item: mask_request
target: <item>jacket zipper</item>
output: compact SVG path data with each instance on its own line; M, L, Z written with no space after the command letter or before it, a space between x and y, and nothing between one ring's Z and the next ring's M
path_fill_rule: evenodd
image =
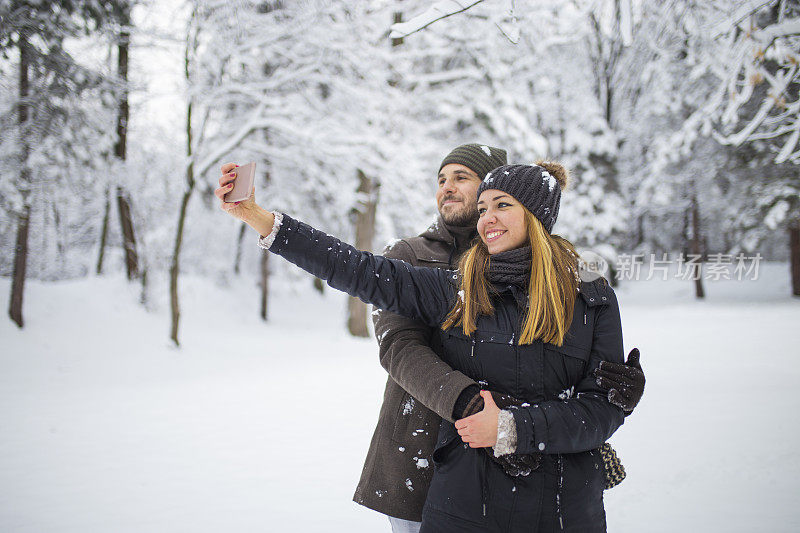
M523 326L525 318L529 310L529 295L526 299L525 310L520 315L517 322L513 340L514 342L515 362L516 366L515 373L515 392L518 397L521 396L521 357L519 349Z
M488 484L488 457L486 453L482 453L483 467L483 480L481 488L481 498L482 514L485 518L487 514ZM470 362L477 377L477 366L474 361L475 344L476 344L475 338L471 335L471 341ZM485 385L487 385L485 381L479 381L479 385L482 391L486 388Z
M476 341L474 337L475 333L473 333L470 337L471 344L470 351L469 367L472 373L477 377L478 375L478 366L475 361L475 351ZM479 381L479 385L482 391L485 387Z
M563 523L563 519L561 505L561 501L563 489L563 480L564 470L562 458L562 454L558 454L557 468L559 476L558 482L556 499L557 505L557 512L559 523L560 529L563 530L564 528Z
M487 514L487 510L488 490L488 457L486 453L483 453L483 469L484 477L483 475L482 498L482 510L484 518Z

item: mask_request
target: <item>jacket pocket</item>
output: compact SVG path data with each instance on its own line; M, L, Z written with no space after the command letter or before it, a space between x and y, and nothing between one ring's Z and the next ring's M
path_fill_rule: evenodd
M445 353L444 360L453 368L461 372L476 381L480 381L480 367L475 359L476 355L476 348L474 339L463 334L461 330L457 328L452 328L445 332L446 337L444 341Z
M463 443L452 423L444 422L440 426L439 436L432 457L435 470L426 501L426 505L464 520L483 521L482 512L482 468L485 451L478 449L472 449ZM446 531L467 531L461 527L452 524ZM485 527L479 531L486 531Z
M431 423L432 417L425 415L431 411L417 401L413 396L398 386L398 389L402 392L395 416L392 437L393 441L404 446L419 446L413 443L415 437L419 437L423 440L430 439L428 442L433 441L432 437L426 437L436 431L436 425ZM439 420L437 415L434 420Z
M437 469L441 469L446 462L451 451L456 448L461 441L459 436L453 424L448 422L443 421L440 427L438 437L432 455L432 459L434 464Z
M455 369L460 371L481 385L481 388L512 394L517 390L520 380L515 341L513 332L500 332L488 331L478 329L471 338L456 330L449 330L447 343L453 357L458 359L450 365Z
M569 399L575 394L575 387L584 377L590 357L590 347L565 344L561 346L556 346L552 344L544 344L544 373L545 397L552 399Z
M583 361L588 361L590 356L590 346L572 345L566 343L559 347L546 344L545 347L553 346L557 352L565 356L577 359Z
M603 497L605 481L602 459L598 450L574 454L567 454L563 455L565 463L563 503L562 509L565 521L582 531L587 527L594 527L604 522L604 510Z

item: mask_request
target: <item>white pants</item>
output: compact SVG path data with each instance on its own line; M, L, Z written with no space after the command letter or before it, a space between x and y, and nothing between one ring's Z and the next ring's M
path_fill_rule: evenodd
M388 517L392 528L392 533L419 533L421 526L421 522L416 522L397 518L393 517Z

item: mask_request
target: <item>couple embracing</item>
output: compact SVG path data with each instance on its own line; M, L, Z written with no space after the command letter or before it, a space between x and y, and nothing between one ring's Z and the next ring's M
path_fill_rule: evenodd
M440 164L436 197L439 217L421 236L400 240L380 256L356 249L285 214L267 211L256 204L254 193L243 202L227 203L223 199L236 177L236 164L224 164L216 192L223 210L247 223L260 234L257 244L381 310L374 319L381 363L389 374L380 415L354 500L389 516L393 532L606 531L603 491L620 477L620 467L606 442L640 400L645 380L634 348L625 364L619 308L614 291L604 278L584 282L579 275L578 255L570 242L552 232L569 174L558 162L508 166L504 150L479 144L457 146Z

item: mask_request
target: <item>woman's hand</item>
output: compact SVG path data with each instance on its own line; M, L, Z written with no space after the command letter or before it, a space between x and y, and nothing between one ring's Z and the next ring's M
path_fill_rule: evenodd
M220 200L221 204L221 208L232 216L241 220L247 221L248 216L252 214L257 206L254 195L254 186L249 197L245 200L237 202L226 202L223 196L233 189L233 183L236 177L236 169L237 165L233 163L227 163L221 167L222 175L219 180L220 187L215 190L215 194Z
M266 236L272 231L274 220L274 215L270 212L265 210L256 204L254 193L255 187L254 185L249 197L243 201L233 202L226 202L223 196L233 189L233 182L236 178L236 169L237 165L233 163L227 163L221 167L222 175L219 179L220 187L215 190L215 194L220 200L220 208L232 216L243 221L253 228L262 236Z
M473 448L492 447L496 445L497 441L497 435L498 417L500 409L495 403L490 391L483 390L480 393L484 400L484 409L478 413L455 422L455 426L463 441Z

